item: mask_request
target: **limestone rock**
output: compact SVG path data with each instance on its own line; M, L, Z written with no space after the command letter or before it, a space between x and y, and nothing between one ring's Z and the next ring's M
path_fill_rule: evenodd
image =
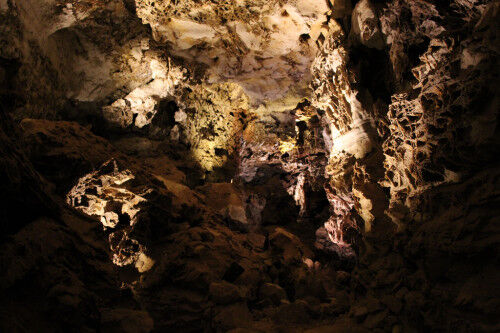
M261 286L259 290L259 294L260 298L265 299L267 298L271 300L276 306L280 304L282 300L286 300L287 298L285 290L278 285L270 283L266 283Z
M378 16L375 8L370 0L361 0L356 5L352 13L352 23L351 30L357 41L366 46L372 48L381 49L384 47L384 43L379 25Z
M240 84L253 101L259 103L269 100L282 99L291 94L296 102L305 94L309 66L316 50L315 39L319 37L314 32L326 19L325 14L328 10L327 0L321 0L313 3L305 1L290 1L279 3L275 1L271 3L259 2L246 5L244 1L235 2L219 8L217 4L199 4L193 1L186 1L178 4L168 1L160 1L148 3L137 2L138 16L152 28L154 38L161 43L170 42L176 55L209 67L207 75L212 82L229 79ZM176 14L167 18L174 8Z
M18 231L28 223L40 216L53 216L57 215L57 207L48 194L48 187L37 172L23 151L19 142L21 142L21 133L15 128L8 114L0 113L0 152L2 156L0 160L0 179L3 189L0 193L0 226L2 234L2 238L12 234Z
M73 122L40 120L41 119L24 119L20 124L23 132L23 136L27 144L30 157L34 162L38 170L49 180L57 184L59 192L67 192L81 176L95 169L111 157L120 154L111 146L109 142L95 135L87 128Z
M223 281L219 283L215 282L211 284L209 289L210 297L215 303L220 304L230 304L235 302L241 299L240 291L239 291L238 287L228 282Z
M180 140L190 147L190 151L195 161L203 171L207 173L213 182L231 182L227 175L235 171L235 157L241 148L241 137L242 131L246 124L247 112L249 108L249 101L248 97L239 86L233 83L224 83L226 84L198 85L183 91L184 100L179 107L186 112L186 121L177 123L180 131Z
M142 172L136 174L130 169L123 168L124 162L111 159L102 165L98 170L79 179L78 183L67 193L67 200L68 204L88 215L98 219L108 233L110 248L113 253L113 261L116 265L123 266L134 264L140 272L152 266L154 262L146 254L146 246L143 242L147 240L147 235L150 228L175 218L181 214L188 216L183 212L190 208L203 209L197 196L192 193L186 186L179 184L158 175L149 175L149 181ZM196 218L196 210L192 210L192 218ZM168 231L169 227L165 225L163 229Z
M270 247L275 251L282 254L283 258L286 262L301 262L302 256L310 256L310 250L308 251L303 245L300 241L299 238L292 234L281 228L276 228L273 232L269 237Z
M214 320L214 325L218 331L226 331L237 328L245 327L249 326L252 319L251 313L245 303L238 303L222 309L215 317Z
M119 99L109 106L103 108L102 113L103 111L103 118L109 123L111 127L126 128L133 124L133 113L131 109L127 104L124 99Z
M245 332L332 331L498 331L498 268L499 223L498 54L498 0L411 1L281 0L142 1L0 0L0 236L0 331L10 331L120 331Z
M258 249L264 249L266 246L266 237L263 235L256 233L249 233L248 235L248 239L252 246Z
M232 184L228 183L212 183L199 188L200 191L206 195L206 199L207 205L211 207L216 211L220 213L223 217L227 218L236 229L245 230L251 229L253 224L255 226L254 222L249 220L246 213L247 205L243 200L243 193Z
M278 309L274 320L279 323L286 323L305 324L311 319L309 312L308 306L306 302L302 300L298 300L294 302L287 304L282 304Z

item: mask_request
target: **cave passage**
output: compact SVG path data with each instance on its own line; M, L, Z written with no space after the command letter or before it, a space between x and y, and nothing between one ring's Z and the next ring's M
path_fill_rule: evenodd
M156 0L0 0L0 332L209 332L253 333L262 332L498 332L500 328L500 259L499 72L500 1L494 0L312 0L240 0L236 1Z

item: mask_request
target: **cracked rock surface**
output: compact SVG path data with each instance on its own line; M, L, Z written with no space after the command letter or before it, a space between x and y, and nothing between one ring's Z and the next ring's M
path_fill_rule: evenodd
M500 329L499 250L500 241L499 88L499 1L491 0L412 1L408 0L215 0L205 1L183 0L0 0L0 331L11 332L445 332L495 332Z

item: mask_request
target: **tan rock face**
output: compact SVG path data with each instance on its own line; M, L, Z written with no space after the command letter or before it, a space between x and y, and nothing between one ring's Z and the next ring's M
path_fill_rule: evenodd
M0 295L0 330L65 331L69 326L78 331L184 331L188 332L389 331L494 331L498 325L498 260L499 172L498 109L499 3L487 0L437 2L428 0L353 1L347 0L157 0L41 0L0 0L0 269Z
M245 125L249 103L248 98L239 86L231 83L226 84L202 85L197 85L185 93L182 108L185 116L179 115L179 121L177 125L180 131L180 139L190 145L190 150L193 157L204 171L212 171L216 169L228 170L224 180L229 181L227 176L233 173L229 170L235 170L234 158L238 153L241 143L242 132Z
M20 124L29 155L32 159L39 161L36 165L40 173L49 180L57 184L57 191L66 192L75 185L76 180L85 174L93 170L100 165L113 156L119 155L115 148L107 141L100 137L96 136L88 129L76 123L61 121L49 121L37 119L24 119ZM52 168L57 164L66 166L64 168Z
M136 88L123 98L118 99L110 105L103 108L103 116L112 128L116 127L120 129L124 129L132 126L139 129L151 124L159 109L160 101L168 98L174 99L175 90L184 79L184 72L178 67L169 68L164 62L164 60L152 59L147 59L143 61L149 62L149 66L151 70L151 81Z
M131 169L124 167L125 162L112 159L103 164L99 169L79 179L77 184L67 193L67 203L87 215L97 219L102 225L108 236L110 248L113 254L113 262L119 266L135 265L138 272L142 273L151 269L154 263L147 251L148 233L153 224L161 224L173 219L178 218L183 210L192 209L192 213L196 216L196 211L203 207L199 201L199 196L195 194L186 186L170 180L160 175L135 172Z
M357 3L352 14L351 31L352 37L365 46L372 48L381 49L384 47L384 43L379 25L378 14L377 16L376 10L370 0L362 0Z
M238 228L242 230L248 230L256 227L261 220L254 221L246 211L250 209L245 201L244 202L245 197L241 190L231 183L211 183L197 189L206 195L206 204L218 212L225 218L229 219L234 224L235 228Z
M210 82L232 81L241 85L254 103L277 100L291 93L298 100L306 95L307 84L310 78L309 67L317 51L315 41L321 32L322 23L326 22L325 14L329 9L325 0L311 2L302 0L286 1L213 1L200 3L195 1L136 1L137 12L142 21L151 26L155 40L161 43L168 43L172 48L173 54L208 67L206 75Z
M88 215L99 219L104 229L114 230L120 223L120 228L109 234L110 249L114 252L113 261L116 265L123 266L139 262L138 270L142 270L143 263L139 256L144 256L145 247L135 239L129 237L130 232L139 221L142 208L147 202L145 196L147 191L138 195L126 189L119 187L136 178L130 170L120 170L116 161L112 160L104 164L98 171L80 179L78 183L68 194L67 203Z

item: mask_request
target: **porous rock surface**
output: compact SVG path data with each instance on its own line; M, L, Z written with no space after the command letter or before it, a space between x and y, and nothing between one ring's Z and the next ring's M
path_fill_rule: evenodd
M0 331L239 332L423 332L432 331L495 332L500 328L499 211L500 150L498 118L499 1L489 0L414 1L406 0L281 0L261 1L125 0L81 1L59 0L0 0L0 286Z

